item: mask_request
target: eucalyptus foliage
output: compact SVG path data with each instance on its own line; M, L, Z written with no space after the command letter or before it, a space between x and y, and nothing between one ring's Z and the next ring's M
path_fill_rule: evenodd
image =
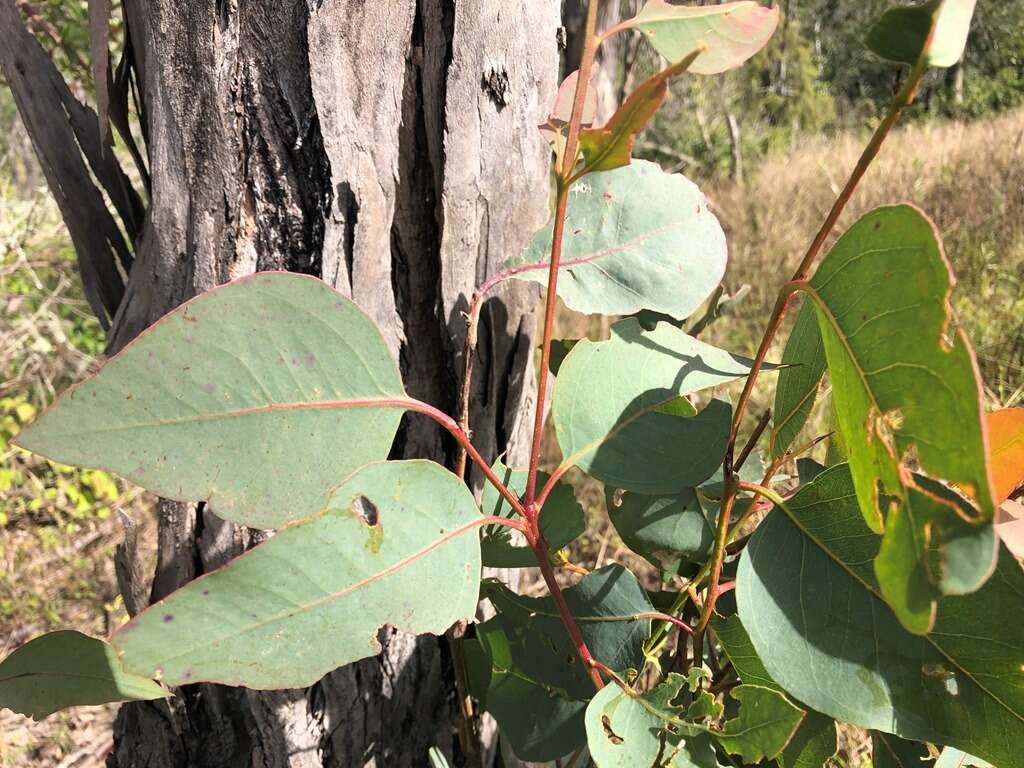
M783 286L760 348L753 357L723 350L696 336L718 319L728 248L717 217L694 182L630 157L634 139L666 97L670 78L737 68L765 45L780 13L749 1L693 7L649 0L631 20L591 34L581 71L565 81L541 131L555 154L552 221L473 296L468 343L473 345L480 297L504 279L530 280L578 311L619 316L607 339L551 341L550 315L542 344L538 412L543 414L552 375L550 420L563 460L547 474L538 470L541 420L528 467L512 468L472 446L470 426L405 393L397 364L370 318L319 280L267 272L219 286L168 314L17 436L19 445L64 463L106 468L168 498L206 502L217 516L277 533L217 571L187 584L116 630L107 641L61 631L34 639L0 662L0 705L37 718L71 706L172 696L177 686L208 681L260 689L306 687L341 665L378 653L381 627L438 635L457 624L453 648L468 691L498 722L504 749L523 759L625 766L824 768L836 754L839 722L871 730L875 766L933 764L1019 765L1024 746L1024 572L995 535L994 510L1020 486L1024 421L1017 412L986 418L974 354L950 307L954 281L938 234L925 213L909 205L881 207L857 221L818 258L857 183L929 66L952 66L963 53L974 3L940 0L888 10L866 37L872 52L910 67L889 111L794 277ZM638 87L606 125L596 126L587 84L596 44L635 28L671 65ZM564 477L571 469L604 484L611 521L624 543L658 569L660 586L617 563L589 570L573 560L575 540L587 532L584 511ZM409 409L432 417L480 467L489 484L474 498L462 476L430 461L387 459L401 417ZM526 596L481 573L483 567L539 568L550 594ZM746 418L754 385L777 377L774 417ZM778 365L766 358L795 296L803 302ZM809 433L810 413L826 397L835 425L827 436ZM827 439L827 467L805 455ZM482 598L490 619L474 622Z

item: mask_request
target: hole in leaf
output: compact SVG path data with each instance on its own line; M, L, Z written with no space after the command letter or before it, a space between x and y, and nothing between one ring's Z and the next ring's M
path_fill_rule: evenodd
M610 717L607 715L602 715L601 718L602 727L604 731L605 735L612 744L619 745L623 743L624 739L613 732L611 725Z
M947 693L953 696L959 695L958 682L955 673L947 669L941 664L925 664L922 668L922 672L925 676L935 678L941 681L944 688Z
M352 511L366 525L372 527L377 525L379 521L379 512L377 506L365 496L360 495L353 499L351 506Z

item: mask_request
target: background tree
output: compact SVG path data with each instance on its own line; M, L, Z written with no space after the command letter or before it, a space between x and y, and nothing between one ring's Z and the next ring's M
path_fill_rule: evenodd
M109 59L110 2L89 2L90 38L98 115L75 99L53 62L30 32L15 0L0 2L0 64L73 239L86 295L108 333L109 351L116 351L167 310L214 285L257 270L282 269L316 275L354 299L383 329L411 395L452 412L468 295L504 256L517 251L547 217L547 151L535 131L555 90L559 4L555 0L367 3L356 0L228 2L126 0L122 7L124 38L120 60ZM381 656L334 672L309 690L263 693L206 685L184 687L170 703L128 704L118 717L110 766L329 766L421 764L429 745L453 754L456 713L452 658L446 641L385 631ZM521 460L525 432L519 416L533 396L533 289L510 287L485 305L473 385L474 437L485 453L509 452L509 463ZM142 574L131 531L118 554L118 579L130 613L236 555L260 537L192 506L164 500L159 503L159 553L154 576ZM413 416L405 419L393 455L451 458L455 449L430 422ZM135 162L127 174L112 151L111 125Z

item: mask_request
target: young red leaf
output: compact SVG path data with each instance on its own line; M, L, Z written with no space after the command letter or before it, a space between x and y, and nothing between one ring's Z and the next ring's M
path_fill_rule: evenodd
M623 103L603 128L586 128L581 131L579 143L583 159L582 173L611 170L630 164L636 134L645 127L664 101L669 80L690 68L697 57L702 53L702 48L694 51L677 63L645 80Z
M569 74L559 87L554 104L545 122L538 127L544 140L560 155L561 148L560 144L564 142L564 130L570 121L573 102L579 74L578 70ZM590 126L594 121L598 109L597 90L590 86L586 93L581 121L581 126Z
M988 429L989 445L989 462L993 478L993 491L997 504L1002 504L1024 481L1024 407L1005 409L990 413L986 417Z

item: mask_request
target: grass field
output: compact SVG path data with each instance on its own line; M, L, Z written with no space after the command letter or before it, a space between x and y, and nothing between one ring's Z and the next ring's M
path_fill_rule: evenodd
M67 237L51 199L18 142L0 164L0 428L0 651L60 625L101 635L124 617L113 576L112 551L122 533L116 510L120 508L150 527L147 499L104 473L81 472L33 458L8 446L9 438L58 392L93 367L103 341L81 298ZM954 299L960 321L976 345L991 404L1008 405L1020 400L1024 367L1024 111L985 122L908 127L894 134L843 217L846 226L875 205L911 200L932 216L945 237L947 252L960 281ZM807 143L796 155L771 158L754 170L745 185L702 183L727 230L731 252L727 289L749 284L752 290L733 316L715 325L706 338L739 353L752 353L779 285L788 277L857 156L864 137ZM0 714L0 763L1 767L39 765L83 768L100 764L109 740L110 708L56 717L37 725L7 713ZM622 548L607 520L601 491L591 483L578 489L594 524L579 546L580 559L588 568L613 560L638 560ZM558 329L564 337L607 334L608 321L562 313ZM768 405L769 387L756 399L754 412ZM859 764L856 736L852 736L850 764Z
M933 219L944 240L946 252L959 282L953 297L959 320L974 343L992 403L1005 404L1017 396L1024 377L1024 112L1018 111L987 121L968 124L929 124L902 128L891 137L868 172L842 218L839 232L876 206L911 201ZM732 288L744 282L751 285L750 297L726 332L716 329L720 339L737 351L752 350L781 283L789 277L857 159L866 138L847 136L835 141L810 143L797 154L773 158L761 165L744 186L728 184L709 191L730 240L731 260L727 281Z

